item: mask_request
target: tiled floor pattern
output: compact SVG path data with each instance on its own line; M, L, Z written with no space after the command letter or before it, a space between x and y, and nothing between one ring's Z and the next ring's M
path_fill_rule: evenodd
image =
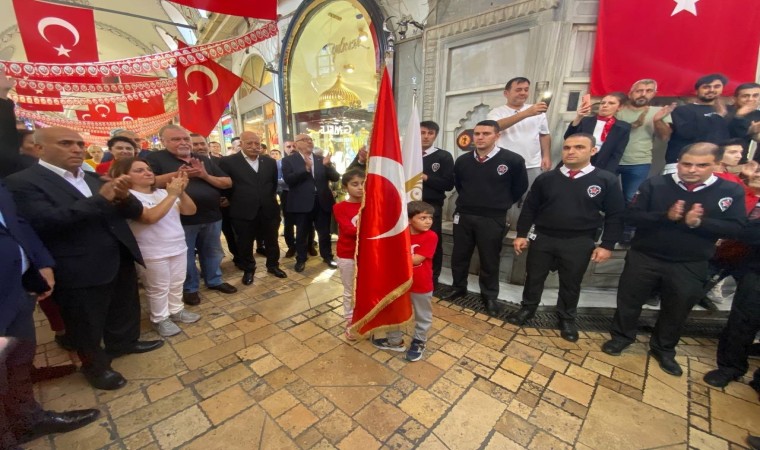
M33 449L343 449L570 449L742 449L748 432L760 434L760 405L757 394L744 383L733 383L725 390L710 388L701 381L702 374L714 366L716 340L684 338L679 348L679 360L687 369L685 377L670 377L646 356L646 337L618 358L599 352L606 334L584 333L577 344L565 342L553 330L523 329L440 301L434 307L435 319L424 360L408 364L401 355L377 350L368 342L349 343L343 338L339 276L315 258L301 275L291 271L292 262L284 261L289 277L284 281L259 272L253 287L239 284L239 273L225 263L225 276L241 290L233 296L202 290L203 303L194 309L205 317L168 341L163 348L152 353L122 357L113 364L130 381L125 388L112 392L92 390L79 373L39 385L38 394L45 408L59 410L97 406L103 413L98 421L76 432L39 439L27 447ZM46 323L39 317L38 365L68 363L70 356L54 344Z

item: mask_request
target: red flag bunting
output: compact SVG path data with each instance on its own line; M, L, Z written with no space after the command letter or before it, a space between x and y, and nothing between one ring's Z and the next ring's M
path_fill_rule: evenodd
M24 109L35 111L63 112L63 106L52 101L45 101L48 99L61 99L60 91L46 91L38 89L25 88L17 85L15 88L16 93L19 97L18 105ZM22 100L32 100L27 103Z
M188 130L202 135L207 136L216 125L223 113L229 101L243 80L230 71L213 61L208 61L187 66L179 66L177 75L178 97L177 101L180 114L180 124ZM180 42L179 48L186 47L186 44Z
M143 118L150 117L165 113L165 109L163 96L159 95L127 102L127 106L130 116L134 118ZM122 83L132 83L155 82L161 79L154 77L144 77L124 75L119 78Z
M277 0L261 0L251 1L229 0L168 0L172 2L208 11L229 15L270 20L276 20L277 16L276 12L277 4Z
M760 6L749 7L747 0L600 0L599 5L598 23L591 79L591 94L602 95L615 91L627 92L633 83L639 79L650 78L658 80L658 94L665 96L693 95L694 83L700 76L716 72L725 74L730 82L724 89L725 94L731 95L738 83L755 81L760 43Z
M358 231L355 294L355 306L351 331L361 335L403 324L412 319L413 312L408 292L412 281L411 247L406 206L405 179L392 90L388 73L385 69L380 87L371 138L364 202L361 210Z
M76 111L78 119L83 121L104 122L108 122L123 121L128 115L116 111L116 105L102 104L97 105L89 105L87 111L82 111L78 110Z
M13 0L18 25L28 62L61 63L94 62L98 61L98 53L93 11L83 8L57 5L30 0Z

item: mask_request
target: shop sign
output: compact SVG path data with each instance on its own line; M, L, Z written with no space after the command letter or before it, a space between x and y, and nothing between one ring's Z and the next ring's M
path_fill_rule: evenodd
M320 128L319 133L323 135L334 135L353 134L353 128L349 125L342 125L329 124L325 125L321 125Z

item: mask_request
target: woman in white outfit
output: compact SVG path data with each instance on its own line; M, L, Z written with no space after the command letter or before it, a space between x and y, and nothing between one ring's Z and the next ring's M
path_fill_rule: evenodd
M130 175L132 182L131 193L142 202L144 208L141 217L137 220L128 220L129 225L137 241L145 263L145 267L138 266L138 272L148 298L150 307L150 319L154 327L160 335L166 337L182 332L175 322L192 323L201 319L198 314L185 310L182 298L187 265L185 235L180 220L180 215L194 215L197 207L192 200L184 191L188 182L187 174L181 172L168 183L165 190L154 188L155 177L148 164L136 158L127 158L113 162L109 175L114 178L124 174Z

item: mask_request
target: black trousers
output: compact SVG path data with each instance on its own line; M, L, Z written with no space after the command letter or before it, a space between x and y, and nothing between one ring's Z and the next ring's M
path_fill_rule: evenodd
M539 233L536 239L531 242L527 257L527 275L523 293L522 305L534 309L539 306L544 287L544 283L552 267L557 267L560 283L556 311L561 320L573 321L576 317L582 279L590 261L591 255L596 246L593 238L585 236L570 238L558 238Z
M254 220L250 220L232 219L232 223L236 236L238 248L239 267L245 271L255 271L256 263L253 254L253 245L255 240L260 239L264 240L264 248L266 255L266 268L274 268L279 266L279 262L280 252L277 233L279 229L280 221L279 217L268 218L259 213Z
M0 336L9 338L4 348L0 350L0 448L10 448L15 444L16 436L25 431L39 419L42 413L41 407L34 398L30 374L36 349L35 331L33 317L36 300L23 290L19 276L18 285L2 287L10 292L9 298L19 306L12 310L4 310L0 323Z
M308 237L312 235L315 230L318 236L319 248L319 253L322 258L326 260L333 260L330 231L331 213L322 209L315 195L314 200L314 205L312 211L307 213L292 213L295 221L296 233L296 262L305 262L307 259L307 245L310 245Z
M237 264L239 260L235 233L229 215L229 207L224 208L220 208L222 215L222 233L225 238L229 252L233 255L233 261ZM188 251L192 251L189 248Z
M453 287L458 290L466 290L468 271L473 252L476 246L479 252L480 264L479 282L482 297L486 300L496 300L499 292L499 272L502 243L507 231L505 217L497 218L461 214L457 213L459 217L458 224L454 223L453 232L453 239L454 243L451 262L453 282Z
M67 333L76 349L83 365L83 370L98 373L111 367L111 359L101 346L101 340L107 349L116 351L126 348L139 339L140 333L140 307L135 264L126 248L121 248L120 266L116 276L111 282L98 286L79 288L56 288L53 295L54 300L59 304Z
M680 338L682 329L693 306L702 298L707 277L707 261L685 262L673 262L655 258L630 249L627 254L625 266L619 282L617 301L617 309L614 316L611 334L613 339L631 343L635 340L638 321L643 306L658 287L661 295L660 311L650 341L651 350L665 356L675 356L675 348Z
M748 352L760 327L760 274L753 272L746 272L739 281L728 320L721 334L718 345L717 358L718 367L722 370L737 375L744 375L748 369Z
M442 265L443 255L442 245L443 241L442 230L442 204L434 203L430 203L435 209L433 217L433 221L431 229L437 234L438 240L435 254L432 261L433 269L433 279L434 283L437 283L440 275Z
M295 236L295 222L292 213L286 212L287 203L289 191L284 190L279 193L280 203L283 219L283 233L286 245L290 249L296 247Z

